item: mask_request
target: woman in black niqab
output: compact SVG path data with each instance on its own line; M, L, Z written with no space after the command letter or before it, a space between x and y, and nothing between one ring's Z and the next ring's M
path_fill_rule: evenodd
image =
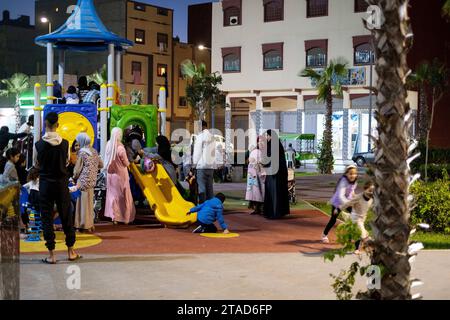
M288 183L288 174L285 156L285 151L280 141L276 132L269 129L266 134L267 138L267 156L264 167L266 168L267 175L265 182L264 216L269 219L276 219L281 217L290 213L289 210ZM279 145L278 156L275 152L272 157L272 143L278 143ZM275 160L279 163L274 163Z

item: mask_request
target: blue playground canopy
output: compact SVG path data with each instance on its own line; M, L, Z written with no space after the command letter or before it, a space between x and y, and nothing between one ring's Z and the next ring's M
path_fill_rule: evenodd
M108 30L103 24L98 16L93 4L93 0L79 0L75 9L64 25L53 32L49 34L37 37L35 41L37 45L44 46L48 43L53 43L54 47L58 49L65 49L75 51L103 51L108 49L108 44L114 44L117 49L126 49L133 46L133 42L127 39L122 38Z

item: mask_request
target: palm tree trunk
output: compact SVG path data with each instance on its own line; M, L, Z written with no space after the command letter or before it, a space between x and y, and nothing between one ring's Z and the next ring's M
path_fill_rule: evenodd
M429 146L430 134L432 127L434 116L435 107L440 98L436 97L436 89L433 89L432 96L432 103L431 116L429 121L429 125L427 129L426 141L426 145L425 164L425 181L428 181L427 171L429 155Z
M14 111L15 111L16 130L16 132L18 132L20 128L21 124L20 107L20 99L19 95L16 95L16 99Z
M418 135L419 141L424 141L426 138L427 133L429 124L428 125L429 120L428 115L428 108L425 89L423 85L419 88L420 95L419 93L419 116L418 131Z
M331 160L326 163L328 164L325 170L325 174L331 174L333 169L333 161L332 144L333 140L332 133L332 90L331 85L328 90L327 96L326 107L327 105L326 114L325 124L324 139L325 145L326 147L324 151L327 158Z
M371 244L373 249L372 264L379 266L382 271L381 282L381 288L370 291L370 297L376 299L410 299L410 268L408 252L410 228L409 224L410 210L408 196L408 190L410 175L407 163L409 143L409 128L412 122L405 120L410 108L406 101L407 93L405 86L406 78L409 70L407 64L407 52L411 44L408 35L411 31L408 17L406 11L408 0L369 0L370 4L378 5L384 15L385 21L380 28L374 30L377 60L376 69L378 75L377 90L378 88L376 117L378 123L374 169L375 190L374 201L375 220L373 227L374 240Z

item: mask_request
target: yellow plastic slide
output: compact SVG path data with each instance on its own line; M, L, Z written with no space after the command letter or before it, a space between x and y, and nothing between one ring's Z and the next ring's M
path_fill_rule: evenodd
M185 215L194 205L194 204L185 200L181 195L167 173L162 164L158 163L156 165L156 169L151 173L144 174L133 162L130 166L130 170L139 186L143 192L155 214L156 218L164 225L174 227L186 227L195 222L197 218L197 214Z

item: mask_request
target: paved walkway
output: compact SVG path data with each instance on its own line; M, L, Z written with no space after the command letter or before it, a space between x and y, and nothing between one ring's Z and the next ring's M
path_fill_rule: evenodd
M229 254L125 255L90 255L78 263L81 274L81 290L69 290L66 285L69 274L66 269L74 264L62 262L56 265L45 265L39 262L40 256L21 256L21 299L175 299L180 300L205 299L336 299L331 287L332 280L329 274L337 274L357 259L354 255L349 255L342 259L338 258L333 262L324 262L322 257L315 254L285 253L263 253L259 254ZM425 299L450 299L450 256L448 251L425 251L420 253L413 265L412 276L420 278L426 284L413 289L413 293L421 292ZM355 287L355 291L366 287L363 279L358 277Z
M245 253L296 252L319 253L334 247L332 244L322 244L320 240L321 231L328 221L328 217L316 210L292 210L290 215L277 220L268 220L261 216L250 215L247 207L238 211L228 211L224 214L224 218L230 230L241 235L235 238L207 238L191 232L194 227L187 229L178 229L162 228L151 216L146 223L144 217L140 217L140 225L121 225L115 226L110 223L96 226L95 235L102 239L101 244L77 250L82 254L86 255L95 254L158 254L167 253L171 254L180 253ZM334 234L331 232L330 239L334 239Z
M335 174L331 175L304 176L296 178L296 190L298 198L299 199L310 201L327 202L333 194L338 180L342 174ZM245 196L246 183L242 182L234 182L232 183L214 184L214 192L235 191L242 191L243 197ZM360 172L360 177L364 180L364 173ZM358 190L361 188L362 183L360 183Z
M283 220L267 220L262 217L249 215L243 197L245 183L215 185L215 191L227 191L229 195L228 207L225 218L232 231L240 233L241 237L226 239L211 239L192 234L189 230L161 228L152 217L139 217L144 224L133 226L98 225L96 233L104 240L100 245L79 250L85 257L76 264L81 270L81 290L71 290L67 289L67 280L71 271L66 268L73 265L66 260L62 260L56 265L46 265L40 262L45 253L21 254L21 299L239 299L336 299L331 287L330 273L337 274L358 258L352 254L342 259L338 258L332 263L323 261L323 251L334 246L321 244L318 239L327 219L325 215L305 205L301 205ZM420 253L413 265L412 276L420 278L426 284L419 289L426 299L450 299L450 251L425 251ZM334 188L330 183L337 180L337 176L316 176L298 178L297 189L300 198L329 199ZM355 289L364 289L364 279L358 278ZM60 259L65 259L65 253L58 253ZM334 236L332 232L330 237L333 242ZM322 188L327 190L321 194Z

